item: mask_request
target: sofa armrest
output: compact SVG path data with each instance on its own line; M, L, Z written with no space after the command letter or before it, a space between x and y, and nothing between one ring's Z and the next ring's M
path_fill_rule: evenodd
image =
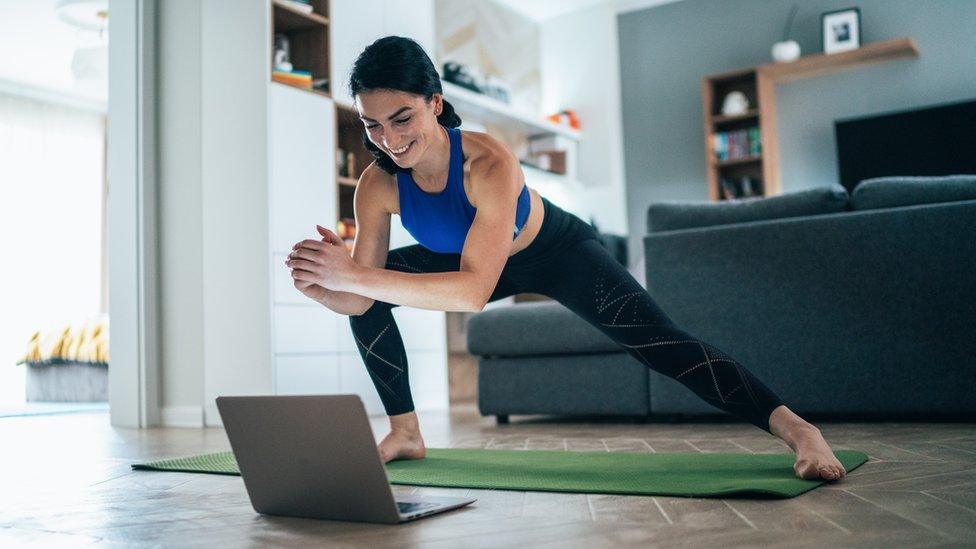
M644 238L648 292L680 327L730 354L785 398L815 406L832 405L839 411L890 406L939 408L949 412L972 406L964 388L976 385L976 370L970 367L976 346L972 333L976 320L976 244L972 234L976 223L976 200L802 217L654 233Z

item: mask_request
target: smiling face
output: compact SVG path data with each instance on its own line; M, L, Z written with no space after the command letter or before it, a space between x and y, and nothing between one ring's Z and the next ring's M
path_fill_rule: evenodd
M395 90L374 90L357 94L355 98L356 105L370 141L387 154L400 167L406 169L413 168L424 155L441 131L436 117L442 110L442 96L435 93L429 103L423 96Z

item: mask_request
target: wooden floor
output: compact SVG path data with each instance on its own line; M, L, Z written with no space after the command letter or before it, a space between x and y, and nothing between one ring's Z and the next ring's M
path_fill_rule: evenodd
M394 487L395 492L464 495L479 498L471 507L396 526L266 517L252 511L240 477L194 474L130 471L131 462L229 449L223 430L165 428L141 430L111 428L105 412L71 415L0 418L0 548L22 545L231 547L283 545L481 547L508 546L659 546L892 547L976 547L976 427L972 424L819 424L833 447L864 450L872 459L843 480L788 500L705 499ZM430 413L420 416L428 446L655 452L789 452L785 444L746 424L638 424L549 420L514 417L511 425L496 426L491 418L481 418L472 406L458 406L450 413ZM376 437L386 434L384 418L372 422Z

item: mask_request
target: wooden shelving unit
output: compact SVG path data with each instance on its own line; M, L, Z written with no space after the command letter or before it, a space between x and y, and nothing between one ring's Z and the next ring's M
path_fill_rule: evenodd
M278 0L274 0L272 4L275 21L276 30L283 32L288 32L303 31L328 26L329 19L321 14L328 12L317 9L313 6L313 13L306 13Z
M914 40L907 37L865 45L856 50L833 54L813 54L789 63L771 63L755 67L702 77L702 91L707 174L710 198L715 201L722 199L720 181L722 177L737 180L748 177L761 183L763 197L781 194L776 115L775 89L777 84L830 74L841 71L901 59L918 58L919 52ZM761 142L761 155L718 161L714 145L714 135L719 132L750 128L758 126ZM744 93L753 108L741 115L721 116L721 104L726 94L734 90Z
M329 0L310 0L314 11L306 13L278 0L272 0L271 5L272 37L272 58L270 62L273 71L274 34L283 33L288 37L290 45L290 61L295 69L311 72L313 80L330 78L330 37ZM331 81L328 88L324 90L295 87L302 90L330 97Z
M355 189L364 170L374 160L363 144L364 127L357 110L351 107L336 102L336 145L337 163L336 186L338 210L338 220L355 230L354 199ZM349 237L347 241L351 243L354 239ZM344 170L342 164L346 165Z

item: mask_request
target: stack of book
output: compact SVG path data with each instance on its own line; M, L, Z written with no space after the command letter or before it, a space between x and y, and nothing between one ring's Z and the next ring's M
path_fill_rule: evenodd
M272 73L272 80L276 82L307 89L311 89L313 84L311 72L296 70L287 71L279 69L275 69Z
M761 140L758 126L752 128L723 132L716 132L713 136L713 145L717 161L723 161L761 156Z

